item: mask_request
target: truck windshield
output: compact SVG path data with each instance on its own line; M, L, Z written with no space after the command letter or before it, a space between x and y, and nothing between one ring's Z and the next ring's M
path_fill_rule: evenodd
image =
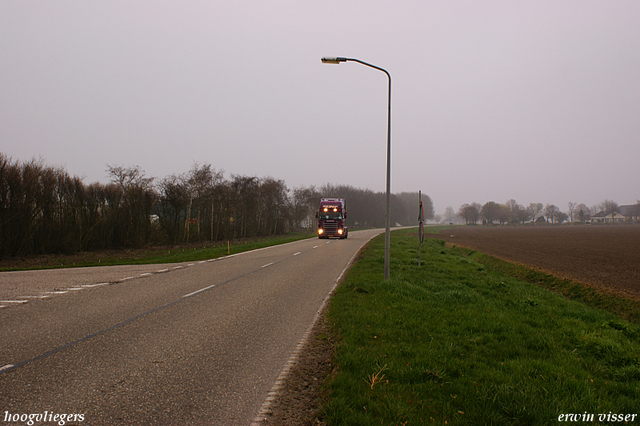
M342 213L343 212L330 212L332 211L326 212L320 211L319 214L319 218L322 219L329 219L338 220L343 218Z

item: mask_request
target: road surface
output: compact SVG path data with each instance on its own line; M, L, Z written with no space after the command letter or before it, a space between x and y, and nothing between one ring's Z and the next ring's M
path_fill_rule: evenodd
M55 424L56 415L68 425L247 425L255 422L267 396L343 271L360 247L382 230L351 232L347 240L305 240L210 261L173 265L157 265L11 273L0 273L0 366L0 423L25 425L29 416L39 424Z

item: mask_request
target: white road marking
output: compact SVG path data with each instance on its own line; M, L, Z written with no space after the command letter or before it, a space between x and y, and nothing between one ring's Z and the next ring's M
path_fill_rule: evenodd
M102 282L104 283L88 284L83 285L80 287L89 288L90 288L98 286L108 285L110 283Z
M71 291L76 291L99 286L109 285L109 282L101 282L103 283L88 284L84 284L77 287L72 287L61 290L47 291L43 294L39 296L17 296L23 300L1 300L0 303L19 303L26 303L31 299L39 298L40 299L50 298L54 294L65 294ZM257 251L266 250L272 247L264 247L264 248L243 252L206 260L198 261L199 264L211 262ZM185 298L209 289L214 287L217 285L212 285L183 296ZM123 282L137 278L132 276L120 279L116 282ZM171 269L168 268L156 270L155 274L167 272ZM148 273L142 273L138 276L143 277L154 275L154 273L146 272ZM181 269L185 267L184 265L179 265L172 268L174 270ZM260 267L263 268L273 265L274 261ZM4 368L14 367L12 364L1 368L0 371ZM190 263L185 265L189 267L195 265L194 263ZM8 307L10 305L0 305L0 308ZM295 256L301 254L301 251L293 254ZM319 247L319 245L313 247L314 249ZM285 245L297 242L297 241L294 242L285 244ZM326 244L330 244L329 240Z
M182 296L182 298L186 298L205 291L210 289L216 286L218 284L215 284L195 291L186 295Z
M11 368L15 365L12 364L7 364L7 365L0 367L0 371Z
M335 282L333 287L324 300L317 312L310 326L306 332L283 369L275 383L261 407L259 412L250 426L258 426L263 423L272 411L271 408L272 402L280 395L283 385L289 374L291 367L296 364L302 348L308 341L311 331L318 321L320 316L326 308L328 301L335 291L343 276L356 257L359 251L356 251Z

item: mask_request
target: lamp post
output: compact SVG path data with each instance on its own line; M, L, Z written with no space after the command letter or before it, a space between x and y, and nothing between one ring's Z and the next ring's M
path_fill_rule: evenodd
M389 281L390 273L389 271L390 267L390 192L391 156L391 75L384 69L379 67L354 58L338 57L324 57L321 59L322 63L337 64L350 61L359 63L383 72L388 76L388 110L387 143L387 160L386 183L386 206L385 221L386 225L385 236L385 249L384 272L384 279Z

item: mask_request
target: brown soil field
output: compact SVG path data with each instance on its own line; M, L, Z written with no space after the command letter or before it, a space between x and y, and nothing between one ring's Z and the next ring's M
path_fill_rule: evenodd
M425 234L425 237L441 239L456 245L474 249L501 259L521 264L538 270L610 291L640 301L640 225L594 225L568 226L474 226L456 227L442 231L438 234Z

